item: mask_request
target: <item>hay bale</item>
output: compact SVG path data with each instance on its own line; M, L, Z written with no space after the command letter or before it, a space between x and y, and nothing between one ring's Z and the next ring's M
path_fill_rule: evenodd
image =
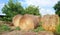
M59 19L58 15L44 15L46 16L42 17L42 26L45 30L54 32L55 30L56 32L56 27L59 23Z
M35 15L25 14L21 19L19 24L19 28L20 26L21 30L28 31L33 29L37 27L39 22L40 17L34 16Z
M19 22L22 16L23 15L17 14L19 15L14 16L12 20L13 25L16 27L20 26L19 25Z

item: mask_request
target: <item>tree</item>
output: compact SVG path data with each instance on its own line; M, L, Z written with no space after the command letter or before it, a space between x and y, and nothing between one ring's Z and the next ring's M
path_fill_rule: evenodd
M8 4L5 4L3 8L2 7L2 12L6 14L7 17L4 17L4 19L8 20L6 21L11 21L13 16L17 14L25 14L23 12L24 10L22 6L21 7L21 3L17 2L13 2L13 0L9 0Z
M36 7L31 5L29 6L26 8L25 7L25 12L29 14L38 15L40 15L38 7Z
M60 1L58 1L58 2L54 7L54 8L56 12L55 12L60 18Z
M21 4L22 3L20 3L16 0L9 0L8 4L5 4L3 8L2 7L2 12L6 14L6 17L3 17L3 20L8 21L12 21L12 17L18 14L19 14L23 15L27 13L27 14L40 15L39 12L39 11L38 7L32 6L28 6L28 7L24 9ZM15 2L14 3L14 1L15 1Z

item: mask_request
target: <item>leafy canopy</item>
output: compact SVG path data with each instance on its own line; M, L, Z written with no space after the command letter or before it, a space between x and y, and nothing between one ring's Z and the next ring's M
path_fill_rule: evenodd
M32 6L32 5L27 7L24 9L22 5L21 6L21 2L20 4L17 0L9 0L8 4L5 4L3 8L2 7L2 12L6 14L6 17L3 18L4 21L12 21L13 16L17 15L18 14L24 15L25 14L31 14L36 15L40 15L38 7Z
M60 1L58 1L58 2L54 7L54 8L56 12L55 12L60 18Z

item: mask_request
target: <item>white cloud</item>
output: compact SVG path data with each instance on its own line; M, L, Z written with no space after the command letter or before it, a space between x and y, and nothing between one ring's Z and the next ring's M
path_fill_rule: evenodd
M26 3L29 5L31 5L42 6L40 7L45 6L43 7L48 6L52 6L56 3L58 3L56 2L60 0L26 0Z
M56 13L52 12L55 10L47 9L43 9L43 7L40 11L41 15L51 14L49 15L54 14Z
M4 6L4 3L1 3L0 6L0 8Z
M53 8L52 8L57 2L58 1L60 0L24 0L27 2L24 2L28 5L26 6L32 5L39 6L40 9L41 7L40 12L42 15L49 14L55 14L55 12Z
M0 3L0 15L3 14L2 11L1 11L4 5L4 3Z

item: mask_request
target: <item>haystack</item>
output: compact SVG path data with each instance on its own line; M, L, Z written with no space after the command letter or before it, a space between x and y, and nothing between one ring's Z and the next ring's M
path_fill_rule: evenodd
M42 26L45 30L54 32L55 30L56 32L56 28L59 23L59 19L58 15L44 15L46 16L42 17Z
M14 16L12 22L15 27L18 27L19 26L19 22L22 16L23 15L17 14L19 15Z
M37 27L39 23L40 19L40 18L41 17L28 14L25 14L21 19L19 23L19 28L20 26L21 30L28 31L33 29Z

